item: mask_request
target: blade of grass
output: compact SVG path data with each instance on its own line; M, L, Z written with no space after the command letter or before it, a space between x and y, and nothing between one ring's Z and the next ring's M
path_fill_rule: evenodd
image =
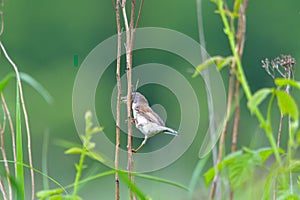
M14 78L14 74L12 73L10 73L7 75L1 80L0 85L0 93L2 93L4 89L11 79L13 76Z
M177 187L185 190L188 191L189 189L185 186L176 182L165 179L164 179L157 177L149 175L136 173L131 173L136 177L143 178L145 179L154 181L163 183Z
M133 184L135 183L129 179L125 174L128 174L126 173L120 173L119 175L122 180L127 184L130 189L130 191L136 194L141 200L145 200L150 199L135 185L137 184Z
M145 179L154 181L163 183L177 187L185 190L188 191L189 189L185 186L176 182L161 178L149 175L137 173L135 172L130 172L123 170L115 170L121 173L125 174L132 173L133 176Z
M21 80L25 82L35 89L45 100L47 103L52 104L53 102L53 98L50 94L41 84L28 74L21 72L20 71L20 76Z
M44 135L43 141L42 156L42 172L47 175L48 175L47 162L47 156L49 140L49 132L47 129ZM43 177L43 187L46 191L47 190L49 189L49 185L48 181L44 175Z
M189 186L189 199L192 199L197 183L198 182L202 171L205 165L206 164L209 157L209 153L204 159L199 160L196 166L192 175L192 176Z
M16 141L17 147L17 163L22 163L23 159L22 150L22 143L21 122L21 107L22 105L23 114L25 122L25 125L27 137L27 144L28 158L30 167L31 183L31 199L34 200L34 194L35 196L34 187L34 178L33 165L31 147L31 139L30 134L29 121L25 104L20 76L18 69L18 68L6 51L6 50L2 42L0 40L0 47L5 57L9 62L13 68L15 72L16 78L17 83L16 84L17 95L16 96L16 137L17 143ZM17 166L16 172L17 172L16 176L19 177L20 185L21 189L21 195L22 195L21 199L24 199L24 176L23 167L20 167L19 164Z
M22 163L17 163L15 164L20 165L28 169L31 169L36 173L46 177L47 178L53 183L63 190L67 195L68 193L66 189L68 189L68 188L63 186L57 181L53 178L51 177L39 170L34 168L31 168L30 165L29 165ZM17 179L16 181L13 177L9 178L11 179L12 183L15 187L17 192L20 194L19 187L19 183L18 185ZM15 163L15 161L9 160L6 161L9 163ZM0 163L2 163L5 161L1 160L0 159Z
M16 147L17 163L16 176L20 190L20 196L17 197L18 200L24 200L24 173L23 166L20 164L23 163L23 152L22 141L21 122L21 110L20 101L19 86L17 82L16 85L17 89L16 100Z

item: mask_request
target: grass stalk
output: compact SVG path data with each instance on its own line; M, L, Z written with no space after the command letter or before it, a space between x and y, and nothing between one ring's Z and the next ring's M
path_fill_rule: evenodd
M120 10L119 12L120 6L120 0L116 0L115 7L116 16L117 32L118 36L117 49L117 61L116 70L117 90L117 95L116 114L116 138L115 157L115 169L119 169L119 161L120 141L120 112L121 92L121 87L120 72L121 52L121 34L120 15ZM115 199L118 200L120 199L120 192L119 179L119 175L118 171L116 171L115 176Z

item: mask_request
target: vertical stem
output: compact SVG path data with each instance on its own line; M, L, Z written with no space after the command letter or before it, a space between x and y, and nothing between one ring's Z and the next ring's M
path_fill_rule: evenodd
M282 129L283 119L283 115L281 112L280 117L280 119L278 131L277 142L277 146L279 149L280 145L280 141Z
M132 146L132 112L131 107L132 101L131 103L132 83L132 54L134 27L134 11L135 1L131 0L131 11L130 26L129 28L128 20L125 7L126 5L126 0L122 0L122 10L125 27L126 33L126 53L127 85L127 128L128 132L127 143L128 161L127 166L129 179L133 182L134 180L133 176L131 172L133 171L133 165ZM130 199L135 199L135 197L130 187Z
M232 137L231 152L236 152L237 140L238 134L238 130L240 117L240 113L239 92L239 88L240 84L239 81L236 81L235 86L235 101L236 105L235 110L234 122L233 129ZM230 200L233 200L234 198L234 192L231 187L230 194Z
M235 100L236 104L235 111L235 116L234 121L233 132L232 141L231 152L235 152L237 148L236 149L237 143L238 129L239 125L240 113L239 96L239 85L240 85L238 81L237 80L235 87Z
M2 194L2 196L4 200L8 200L7 193L5 189L5 187L1 177L0 178L0 190Z
M84 159L87 152L87 150L85 142L84 143L80 157L80 160L78 166L76 168L77 171L75 179L74 184L73 196L76 197L78 192L78 188L81 175L83 169Z
M16 179L19 181L20 193L21 196L18 196L17 199L24 199L24 172L22 164L23 162L23 152L22 141L21 122L20 106L19 93L19 88L17 84L16 105L16 150L17 160Z
M9 196L9 200L12 200L13 198L13 193L10 178L10 172L7 160L7 157L5 149L4 134L5 130L6 118L6 113L5 115L7 108L8 110L6 103L4 99L3 93L1 93L2 98L2 102L3 112L4 118L3 127L0 127L0 133L1 149L3 157L4 163L6 174L7 180L8 192ZM10 120L9 118L9 123L11 123L11 118ZM10 118L10 116L8 117Z
M119 165L119 158L120 138L120 108L121 94L121 90L120 71L121 51L121 33L120 16L119 12L120 4L120 0L116 0L115 8L116 14L117 34L118 34L117 59L116 73L117 87L117 94L116 117L116 139L115 158L115 169L117 169L118 171ZM115 199L118 200L120 199L119 179L119 175L117 171L116 170L115 179L115 187L116 191L115 192Z
M288 166L292 165L291 164L292 158L292 147L294 143L294 131L292 130L292 126L291 117L289 114L288 119L288 130L289 134L288 145ZM290 189L291 194L293 194L293 186L292 171L293 170L289 169L289 173ZM287 79L291 79L291 74L292 66L289 66L288 70L287 71ZM285 90L287 94L290 94L290 89L291 89L290 85L287 85Z
M27 111L25 105L20 77L18 69L14 62L11 59L7 53L1 41L0 40L0 45L5 57L10 63L15 71L17 80L17 100L16 104L17 106L16 110L17 116L16 124L17 128L16 130L17 136L21 141L19 141L19 146L21 142L22 144L21 130L21 121L20 102L22 107L23 113L25 120L25 124L27 135L27 146L29 163L31 176L31 199L34 200L35 193L34 190L34 175L32 157L31 146L31 142L29 125ZM21 180L21 193L24 198L24 183L23 166L18 166L18 164L15 166L17 167L16 172L19 170L21 176L19 176ZM2 9L0 12L1 20L1 24L0 37L4 31L4 17ZM19 158L23 159L21 154L20 153L22 153L22 145L16 148L20 148L19 149ZM3 8L4 6L4 0L0 0L2 1L0 3ZM20 127L17 126L19 125Z
M4 105L5 112L6 112L10 127L12 140L13 157L14 159L14 166L15 170L16 170L17 168L17 163L16 148L16 144L15 137L16 139L14 127L10 112L7 105L3 94L1 94L2 101L3 107ZM16 171L15 172L16 175Z
M22 109L24 118L27 137L27 147L29 164L31 177L31 199L34 200L35 195L34 188L34 176L33 165L31 147L31 138L29 125L29 121L24 98L21 81L19 72L17 66L9 56L4 46L0 40L0 47L5 57L9 62L12 66L15 72L16 76L17 93L16 96L17 96L16 101L16 129L17 153L17 158L19 158L17 165L17 171L19 175L20 180L21 184L20 189L22 197L24 197L24 179L23 166L20 164L23 164L23 155L20 155L23 153L22 144L21 122L21 107L22 105ZM3 20L3 15L2 18Z
M217 0L216 5L217 3L218 10L219 12L224 25L224 30L228 37L229 42L231 50L236 62L238 79L240 82L242 86L246 96L248 100L252 98L252 94L246 79L244 71L242 67L240 59L238 55L238 53L235 48L235 43L234 36L231 30L226 16L227 16L223 7L223 0ZM275 138L274 140L273 134L271 130L268 126L267 123L258 108L255 108L253 111L259 121L261 125L265 130L266 131L266 135L271 145L274 152L275 158L281 168L283 166L282 161L279 152L277 148Z

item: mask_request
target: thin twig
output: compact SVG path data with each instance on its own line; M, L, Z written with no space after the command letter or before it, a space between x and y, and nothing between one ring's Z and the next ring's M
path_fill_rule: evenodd
M0 5L2 8L0 11L1 22L0 35L1 37L4 31L4 15L3 10L4 4L4 0L1 0Z
M144 0L141 0L139 9L136 22L135 24L135 28L137 28L140 18L140 17L142 10L144 2Z
M115 158L115 169L119 170L118 169L119 167L119 163L120 133L120 108L121 94L121 90L120 71L121 51L121 34L120 15L119 11L120 5L120 0L116 0L115 7L116 16L117 32L118 36L117 53L117 61L116 70L117 90L117 94L116 117L116 139ZM115 199L118 200L120 199L119 177L118 170L117 172L116 170L115 179L115 185L116 189L115 194Z
M5 110L8 120L10 126L12 142L13 156L14 160L14 164L15 166L14 165L15 170L17 170L17 162L16 151L16 147L15 134L14 127L10 112L7 105L3 94L1 94L2 102L2 104ZM16 171L14 172L17 173Z
M130 35L129 48L128 55L129 59L127 71L128 96L129 94L131 97L132 89L132 54L134 39L134 35L135 29L134 24L135 4L135 0L131 0L131 7L130 26ZM132 116L131 103L129 103L128 106L128 111L129 116L128 120L128 133L131 133L129 134L128 135L128 165L129 171L133 171L134 166L133 162L132 147ZM130 199L136 200L136 197L130 188ZM134 177L130 172L129 177L133 184L134 180Z
M235 87L235 91L234 93L236 105L235 108L235 115L233 127L232 141L231 146L231 152L235 152L237 148L237 143L238 131L240 116L240 112L239 95L239 89L240 83L237 81L236 80Z
M7 193L3 182L1 176L0 179L0 189L2 193L2 196L4 200L8 200Z
M132 114L131 105L132 81L132 51L133 43L132 39L134 32L133 30L134 26L134 11L135 1L133 0L131 2L131 9L130 28L129 26L125 7L126 5L126 0L122 0L122 10L126 33L126 65L127 71L126 69L127 77L127 126L128 132L127 143L128 159L127 168L129 172L133 172L133 166L132 145ZM135 196L130 187L129 192L130 190L130 199L135 199ZM129 178L133 183L133 177L132 173L128 173Z
M5 149L4 134L5 131L6 117L4 110L5 109L2 105L4 116L2 128L0 125L0 136L1 146L1 150L3 158L5 170L6 172L7 182L9 197L10 200L12 200L12 195L13 195L12 191L11 182L9 176L10 178L10 172L7 160L7 157Z
M246 11L248 3L248 0L245 0L241 5L239 9L238 27L237 34L237 42L236 47L238 54L238 55L241 60L243 52L245 40L246 24ZM232 153L236 151L238 132L239 123L240 117L240 111L239 96L240 82L236 80L235 87L235 100L236 104L235 111L234 123L233 127L232 140L231 151ZM231 188L230 195L230 199L232 200L234 197L234 193L232 189ZM236 63L233 63L233 68L236 68Z
M282 129L283 121L283 115L284 114L280 113L280 119L278 131L277 140L277 146L279 149L280 145L280 141Z
M12 60L7 53L5 48L2 42L0 40L0 46L7 60L9 61L13 68L16 74L17 82L19 89L21 103L24 117L26 130L27 134L27 146L29 163L31 175L31 194L32 200L34 200L35 195L34 188L34 176L33 165L31 147L31 138L29 124L28 116L25 104L24 98L21 81L20 76L18 69L16 65Z

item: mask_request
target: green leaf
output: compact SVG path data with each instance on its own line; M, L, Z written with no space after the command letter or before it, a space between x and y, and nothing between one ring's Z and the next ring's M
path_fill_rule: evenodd
M48 199L51 200L63 200L63 196L61 195L54 195L56 196L52 196Z
M87 150L91 150L91 149L95 148L96 144L94 142L90 142L86 144L86 148Z
M93 128L90 133L93 134L98 133L102 131L103 131L103 127L99 127L97 126Z
M36 196L40 199L42 200L47 198L48 197L55 195L61 194L63 191L62 189L56 189L52 190L43 190L36 193Z
M248 154L244 154L240 156L239 157L239 158L234 160L234 162L230 165L228 167L229 179L231 187L234 189L241 185L242 184L251 177L254 171L254 167L256 162L257 162L252 155Z
M64 195L62 200L82 200L82 198L78 196L68 195L65 196Z
M189 189L185 186L176 182L165 179L158 177L153 176L145 174L138 173L134 172L131 172L132 175L136 177L142 178L144 179L153 181L163 183L177 187L185 190L188 191ZM124 170L115 170L116 172L120 172L119 173L128 175L129 172Z
M29 75L25 73L22 73L21 71L20 76L21 80L27 83L32 87L44 98L47 103L52 104L53 102L53 98L47 90L37 81Z
M286 86L289 85L300 90L300 82L298 82L294 80L282 78L279 78L275 79L275 84L280 87L282 86Z
M217 69L220 70L224 67L230 64L234 61L234 57L233 56L229 56L229 57L224 58L221 60L217 61Z
M258 90L252 97L248 102L247 105L250 110L250 111L253 115L254 110L257 109L257 108L266 97L271 93L271 89L267 88L263 88L263 89Z
M284 194L278 195L277 200L299 200L300 198L296 195L292 193L288 190L283 193Z
M233 13L236 15L238 15L240 6L242 4L243 0L235 0L234 5Z
M200 159L197 164L194 170L190 181L189 188L189 199L192 199L193 196L196 188L196 186L199 180L200 175L201 176L203 169L205 166L207 162L209 157L210 157L209 154L208 155L203 158L205 159Z
M264 148L259 150L258 151L258 152L261 158L262 164L270 157L273 152L273 149L269 148ZM282 151L281 153L283 153Z
M134 173L134 176L137 177L143 178L149 180L155 181L158 182L163 183L177 187L185 190L188 191L188 188L185 186L176 182L169 180L158 177L148 175L144 174Z
M223 170L226 167L228 167L229 179L232 186L234 188L240 185L250 178L254 170L254 167L258 166L262 166L263 164L269 157L273 152L274 151L270 148L264 148L257 150L252 150L247 148L243 148L244 152L242 151L238 151L227 156L218 164L217 168L219 172ZM204 176L207 186L212 181L215 175L215 167L213 167L207 171Z
M74 165L77 172L78 170L79 172L79 166L76 162Z
M299 173L300 171L300 160L291 160L289 164L289 170L290 170L295 173Z
M15 76L13 73L11 73L7 75L1 80L0 85L0 93L2 93L4 89L7 85L11 79L11 78Z
M150 198L143 193L138 186L134 183L123 173L119 173L120 178L123 180L132 191L133 192L142 200L149 200Z
M214 56L216 57L210 57L212 58L208 59L201 64L197 66L195 71L193 75L192 76L193 78L197 76L200 72L206 68L211 65L219 62L223 60L223 58L219 56Z
M93 159L98 161L102 163L106 162L105 161L105 160L99 153L91 151L88 151L86 155Z
M228 165L233 163L235 159L241 155L242 155L242 151L238 151L233 153L232 153L228 155L218 164L217 169L218 171L222 171ZM204 175L204 179L205 178L206 185L209 185L210 183L213 179L216 173L215 167L211 167Z
M82 148L74 147L73 147L69 149L64 152L66 154L81 154L82 152Z
M294 121L298 121L298 116L299 116L297 104L296 104L294 99L288 94L284 91L277 90L276 93L276 94L278 101L278 106L280 110L283 115L289 114L292 118Z

